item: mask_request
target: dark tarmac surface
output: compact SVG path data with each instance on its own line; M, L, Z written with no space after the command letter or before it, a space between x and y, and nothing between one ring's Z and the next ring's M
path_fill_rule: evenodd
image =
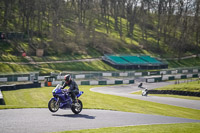
M75 115L69 110L60 110L56 113L52 113L47 109L36 109L12 109L0 110L0 127L1 133L36 133L53 132L64 131L84 129L88 129L108 127L128 126L137 125L158 124L179 123L200 122L200 120L196 120L181 118L164 116L156 115L149 115L145 114L131 113L116 111L103 110L85 109L80 113L82 114Z

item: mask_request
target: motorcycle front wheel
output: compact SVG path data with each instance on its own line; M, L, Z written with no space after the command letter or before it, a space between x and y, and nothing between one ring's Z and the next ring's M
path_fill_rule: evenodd
M75 103L75 104L71 106L71 109L74 114L79 114L82 110L83 106L81 100L78 100L78 103Z
M48 107L51 112L55 112L58 111L59 107L59 101L58 103L55 99L51 99L48 104Z

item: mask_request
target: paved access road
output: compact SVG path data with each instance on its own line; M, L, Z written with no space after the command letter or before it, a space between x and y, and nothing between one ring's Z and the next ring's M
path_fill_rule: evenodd
M156 124L160 124L177 123L200 122L200 120L196 120L180 118L164 116L133 113L131 113L116 111L102 110L84 109L80 114L76 115L72 114L71 110L60 110L56 113L52 113L47 109L7 109L5 110L0 110L0 129L1 133L36 133L53 132L64 131L84 129L101 128L106 127L127 126L133 125Z
M196 109L200 109L200 101L198 100L191 100L168 97L164 97L150 96L145 97L145 96L130 94L131 93L135 91L143 90L140 88L138 88L138 83L135 84L129 85L112 86L100 87L96 88L92 88L91 91L107 94L115 95L119 96L128 97L130 98L143 100L155 102L159 103L166 104L183 107ZM175 83L172 81L168 82L164 82L154 83L144 83L143 87L150 89L153 89L168 85L173 84Z

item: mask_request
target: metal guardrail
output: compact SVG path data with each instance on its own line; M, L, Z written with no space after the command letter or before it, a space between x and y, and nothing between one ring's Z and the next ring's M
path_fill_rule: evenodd
M119 71L115 72L115 71L96 72L91 71L87 72L67 72L55 73L51 73L51 76L55 76L57 80L63 79L65 74L71 74L73 79L101 79L105 77L119 77L123 79L125 78L136 77L144 76L159 75L159 76L173 74L190 74L199 73L200 71L200 67L191 67L193 68L188 68L170 69L166 69L150 71L141 71L143 72L135 71Z
M200 73L200 67L186 67L184 68L171 69L167 69L148 71L102 71L98 72L92 71L72 71L68 72L54 73L52 72L50 76L54 76L55 78L55 80L62 80L64 79L64 75L69 74L71 74L73 79L79 80L83 80L81 79L88 80L99 80L97 81L104 80L109 80L120 79L124 80L129 79L133 79L138 77L151 76L163 76L167 75L190 74L196 74ZM18 74L20 73L14 74L4 74L0 75L0 83L9 82L18 82L20 81L25 82L29 81L33 82L35 80L39 80L41 81L45 79L45 76L41 76L40 77L39 72L31 72L33 73Z
M0 82L13 82L18 81L16 82L21 81L34 81L35 79L38 80L39 76L39 72L32 72L28 73L22 73L8 74L0 74Z

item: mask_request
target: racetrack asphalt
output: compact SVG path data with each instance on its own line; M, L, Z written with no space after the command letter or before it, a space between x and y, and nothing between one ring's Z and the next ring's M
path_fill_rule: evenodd
M34 109L10 109L0 110L0 129L2 133L39 133L50 132L67 131L71 130L90 129L108 127L130 126L137 125L163 124L176 123L181 123L200 122L200 120L195 120L182 118L163 116L157 115L153 115L134 113L123 112L117 111L103 110L87 109L83 109L82 114L75 115L69 110L60 110L56 113L52 113L46 108L42 108L38 109L32 108Z

